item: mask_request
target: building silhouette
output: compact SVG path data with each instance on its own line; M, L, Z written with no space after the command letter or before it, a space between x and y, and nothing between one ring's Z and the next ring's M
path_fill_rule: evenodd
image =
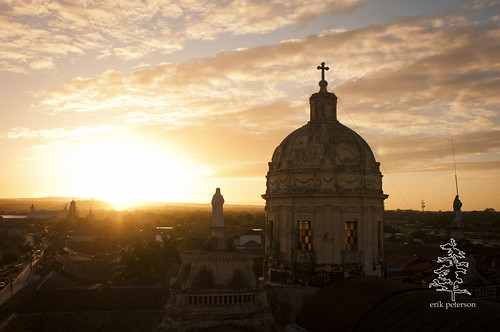
M34 205L33 203L30 208L30 210L26 218L29 219L52 219L59 220L64 219L68 217L68 211L67 206L66 204L62 210L37 210Z
M238 250L225 238L225 230L222 204L225 202L218 187L212 201L212 218L211 235L206 241L203 249L184 251L180 254L182 261L181 268L170 289L171 296L166 311L167 315L161 331L202 331L212 328L216 330L226 328L230 330L255 331L271 331L275 330L268 304L265 285L255 277L253 260L255 254Z
M324 72L329 69L323 65L317 67L322 71L322 79L319 83L320 91L310 96L310 122L288 135L274 151L267 175L267 191L262 197L266 200L266 234L267 276L271 282L284 285L325 286L335 279L356 276L381 276L383 269L383 221L384 201L388 196L382 192L382 175L370 147L357 133L340 123L337 118L337 96L326 89L328 84L324 77Z
M76 207L76 203L74 199L70 202L70 206L68 212L68 219L73 220L75 220L78 216L78 212Z

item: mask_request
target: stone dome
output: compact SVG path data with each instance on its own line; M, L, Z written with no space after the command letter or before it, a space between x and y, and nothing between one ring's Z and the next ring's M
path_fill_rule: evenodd
M319 84L321 90L310 97L310 120L307 124L288 135L274 151L267 176L267 187L266 196L274 194L314 193L359 194L382 194L382 176L379 168L380 164L376 161L372 150L362 137L352 130L340 123L337 119L337 96L326 89L328 83L322 79Z
M318 122L310 122L302 127L289 134L275 150L272 159L272 171L277 171L294 170L316 168L324 170L329 169L333 169L358 172L363 172L378 171L379 167L369 146L356 132L336 121L322 123Z

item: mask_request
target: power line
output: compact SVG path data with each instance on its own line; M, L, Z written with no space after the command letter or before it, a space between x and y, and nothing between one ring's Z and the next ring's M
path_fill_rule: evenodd
M455 153L454 144L453 135L451 136L452 142L452 146L453 158L454 164L455 180L457 196L459 195L458 184L457 171L456 166Z
M380 160L380 164L383 170L384 174L384 175L391 183L397 192L400 197L404 202L406 204L407 208L411 210L410 206L392 179L389 173L385 167L383 162L379 155L372 148L372 151L375 155L378 160ZM341 99L340 102L342 109L347 115L353 124L357 132L361 132L360 128L357 125L348 112L343 103Z

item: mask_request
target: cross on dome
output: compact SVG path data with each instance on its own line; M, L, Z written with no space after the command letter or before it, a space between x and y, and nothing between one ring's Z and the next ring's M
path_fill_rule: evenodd
M322 81L326 80L325 79L325 71L328 71L329 69L329 67L325 67L325 62L322 62L320 67L319 65L317 68L317 69L322 71L321 73L322 77Z
M325 79L325 71L329 71L329 67L325 67L325 62L323 62L320 64L322 65L317 67L318 70L321 70L321 75L322 79L319 83L320 89L319 93L326 93L328 92L326 88L328 84L328 83Z

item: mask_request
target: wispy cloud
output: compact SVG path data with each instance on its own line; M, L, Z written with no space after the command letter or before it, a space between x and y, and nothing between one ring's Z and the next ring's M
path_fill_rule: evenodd
M453 163L456 162L460 169L469 171L494 170L500 171L500 130L479 132L465 134L456 134L452 132L446 135L417 134L378 140L375 149L390 172L401 173L420 173L442 171L450 171L454 169Z
M74 128L63 127L47 129L41 129L37 130L25 127L16 127L1 135L10 139L19 139L23 138L28 139L33 139L45 141L57 140L72 139L72 140L87 139L91 136L113 133L117 127L111 126L95 125L97 126L85 126Z
M105 1L50 1L40 0L26 1L14 0L0 2L0 62L0 69L5 70L23 72L31 70L49 70L54 68L54 63L61 58L91 52L97 52L99 58L114 56L126 60L137 59L153 53L170 53L182 49L186 40L212 39L223 33L234 35L267 33L288 25L305 22L315 17L317 13L343 10L357 5L361 0L299 0L280 2L269 0L263 1L241 0L219 1L144 1L137 0Z
M115 71L109 71L93 78L79 78L66 82L62 87L46 91L38 107L49 112L111 111L120 113L127 120L140 122L143 115L145 122L167 122L169 118L209 117L213 115L246 112L264 107L277 101L300 103L302 108L312 90L311 83L318 80L314 67L320 59L333 58L332 69L329 73L330 85L339 96L345 110L373 122L383 124L376 129L396 132L410 127L412 131L435 124L435 130L448 130L459 123L470 131L492 129L495 125L490 118L495 117L500 100L498 92L500 65L496 59L499 43L500 26L491 22L481 23L462 18L443 16L439 21L447 23L437 28L433 25L437 18L408 20L390 25L381 25L358 30L327 34L320 37L312 36L304 40L285 42L278 45L231 52L222 52L212 57L179 64L162 64L153 68L137 70L128 75ZM249 117L241 115L241 125L250 124ZM307 109L303 109L302 119L307 118ZM360 127L372 127L360 120Z

